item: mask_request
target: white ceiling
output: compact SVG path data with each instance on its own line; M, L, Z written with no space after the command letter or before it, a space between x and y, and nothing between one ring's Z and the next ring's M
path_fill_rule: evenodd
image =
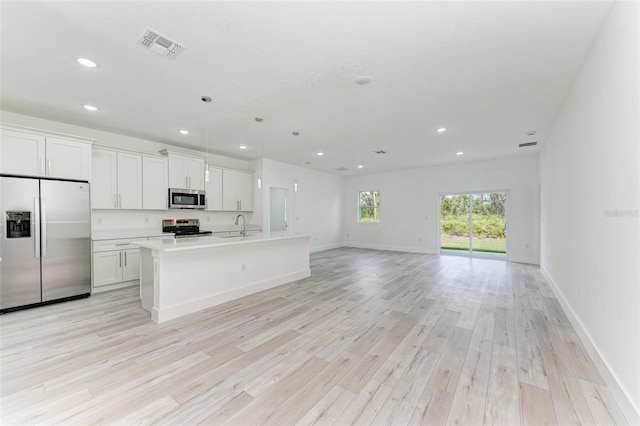
M612 3L608 2L554 1L497 2L224 2L202 1L91 1L1 2L1 107L6 110L167 143L205 150L207 130L209 151L246 159L264 157L335 173L337 167L349 168L344 175L533 154L540 148L518 148L519 143L544 140ZM135 44L148 27L188 47L176 60L168 60ZM74 59L80 56L92 59L100 65L95 70L82 67ZM356 85L355 78L364 74L372 77L370 85ZM90 114L81 105L94 104L101 110ZM200 96L211 95L213 102L205 105ZM192 132L186 137L177 133L182 127ZM441 135L434 130L442 125L449 130ZM382 157L371 152L380 149L389 152ZM532 137L525 135L530 129L538 132ZM257 116L265 118L260 124L253 119Z

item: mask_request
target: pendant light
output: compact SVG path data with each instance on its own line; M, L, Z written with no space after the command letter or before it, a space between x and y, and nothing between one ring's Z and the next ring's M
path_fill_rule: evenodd
M208 127L207 116L206 112L204 116L205 118L205 150L206 154L205 163L205 182L209 183L210 177L208 159ZM211 103L212 99L211 97L207 96L201 96L201 100L206 103Z
M257 185L258 189L262 189L262 178L261 173L263 165L262 160L262 156L261 152L262 146L260 143L259 152L259 170L257 180Z
M206 125L206 150L205 169L205 182L209 182L210 178L209 166L208 161L208 122Z

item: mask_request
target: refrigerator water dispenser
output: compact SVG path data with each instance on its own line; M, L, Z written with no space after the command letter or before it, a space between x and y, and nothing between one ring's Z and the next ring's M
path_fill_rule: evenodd
M6 211L6 238L10 239L17 238L31 238L31 212L27 211Z

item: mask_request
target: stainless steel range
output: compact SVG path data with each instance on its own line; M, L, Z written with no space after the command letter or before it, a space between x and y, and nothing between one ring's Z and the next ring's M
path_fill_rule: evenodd
M212 235L212 231L204 231L200 230L200 223L199 219L169 219L162 221L162 228L163 232L170 232L175 234L175 238L181 238L199 236L205 236Z

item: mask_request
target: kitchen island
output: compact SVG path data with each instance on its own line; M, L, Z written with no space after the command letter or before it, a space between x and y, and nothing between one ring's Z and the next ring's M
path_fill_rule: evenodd
M140 290L142 307L151 313L152 320L159 323L208 308L231 300L310 276L309 255L309 236L296 236L285 233L273 233L228 238L212 236L180 239L136 242L140 249Z

